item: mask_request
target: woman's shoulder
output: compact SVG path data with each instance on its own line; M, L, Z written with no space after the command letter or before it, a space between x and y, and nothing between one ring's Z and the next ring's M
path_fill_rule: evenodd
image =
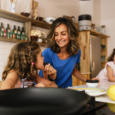
M42 53L44 55L50 55L55 53L50 49L52 48L45 48Z
M76 56L80 56L81 54L81 50L79 49L77 53L73 55Z

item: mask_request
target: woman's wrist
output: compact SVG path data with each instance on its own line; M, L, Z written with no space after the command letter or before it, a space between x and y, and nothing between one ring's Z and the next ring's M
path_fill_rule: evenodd
M56 80L54 79L56 79L56 73L49 75L50 79Z
M48 78L50 81L55 81L55 79L52 79L49 75Z

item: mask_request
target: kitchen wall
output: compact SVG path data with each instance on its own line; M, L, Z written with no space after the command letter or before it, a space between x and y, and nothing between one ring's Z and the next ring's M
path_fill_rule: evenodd
M93 23L97 25L100 25L101 19L101 11L100 13L101 7L101 0L93 0Z
M30 12L31 10L31 0L13 0L15 4L15 7L16 13L19 13L23 11ZM2 9L6 9L4 10L10 11L11 9L11 4L10 0L0 0L0 8ZM25 6L26 6L26 7L25 8Z
M107 25L106 26L106 35L107 33L110 37L108 39L108 54L109 56L112 51L114 47L115 49L115 28L114 30L115 26L115 12L114 14L115 8L115 0L101 0L101 24Z
M0 41L0 79L1 81L2 72L7 62L7 60L10 50L13 46L15 43L7 42ZM14 21L1 18L0 17L0 22L4 22L4 27L6 27L8 22L9 25L10 23L10 27L13 28L13 25L16 25L22 27L23 25L23 23L18 22L14 22Z
M11 48L15 43L4 42L0 41L0 79L1 81L2 72L7 62L8 56Z
M86 1L80 1L80 14L90 14L92 17L92 23L96 25L100 25L100 1L102 0L90 0Z
M72 1L68 0L35 0L39 2L39 15L45 17L50 16L57 17L65 15L74 16L76 16L76 18L79 14L79 0L70 0Z
M71 16L75 16L77 17L79 13L79 0L70 0L72 1L68 0L34 0L38 2L38 16L47 17L51 16L56 17L57 17L65 15ZM16 13L19 13L24 11L27 12L31 12L32 4L31 6L32 0L15 0L16 5L15 10L16 8ZM9 11L10 10L10 6L11 6L10 0L0 0L1 5L0 6L1 8Z

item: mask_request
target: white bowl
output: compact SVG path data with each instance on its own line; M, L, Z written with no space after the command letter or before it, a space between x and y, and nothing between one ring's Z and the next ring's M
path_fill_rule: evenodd
M86 86L90 88L96 88L98 85L98 83L92 83L86 82Z
M48 17L44 19L47 23L52 24L55 19L54 17Z

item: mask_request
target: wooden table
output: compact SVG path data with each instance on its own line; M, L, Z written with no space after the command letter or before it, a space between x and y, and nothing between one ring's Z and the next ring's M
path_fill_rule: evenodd
M92 97L90 103L89 101L88 106L87 104L84 110L83 109L83 114L81 115L96 115L96 111L98 111L98 110L103 108L103 107L107 106L107 103L115 104L115 101L113 101L110 99L109 98L106 93L105 94L97 96L93 96L89 94L88 95ZM68 87L71 89L80 91L81 90L82 91L86 89L87 89L89 88L85 85L82 85L78 86ZM98 86L97 90L99 88Z
M109 98L106 93L106 89L105 92L105 94L101 95L101 94L97 96L93 95L95 96L90 95L90 93L88 94L87 92L88 95L94 97L95 99L95 101L100 102L106 103L110 103L115 104L115 101L113 101L110 99ZM79 85L81 86L76 86L70 87L68 88L80 91L83 91L84 89L84 91L88 89L92 89L94 88L89 88L85 85ZM96 90L100 89L98 90L104 90L99 87L93 89L95 90L98 89Z

